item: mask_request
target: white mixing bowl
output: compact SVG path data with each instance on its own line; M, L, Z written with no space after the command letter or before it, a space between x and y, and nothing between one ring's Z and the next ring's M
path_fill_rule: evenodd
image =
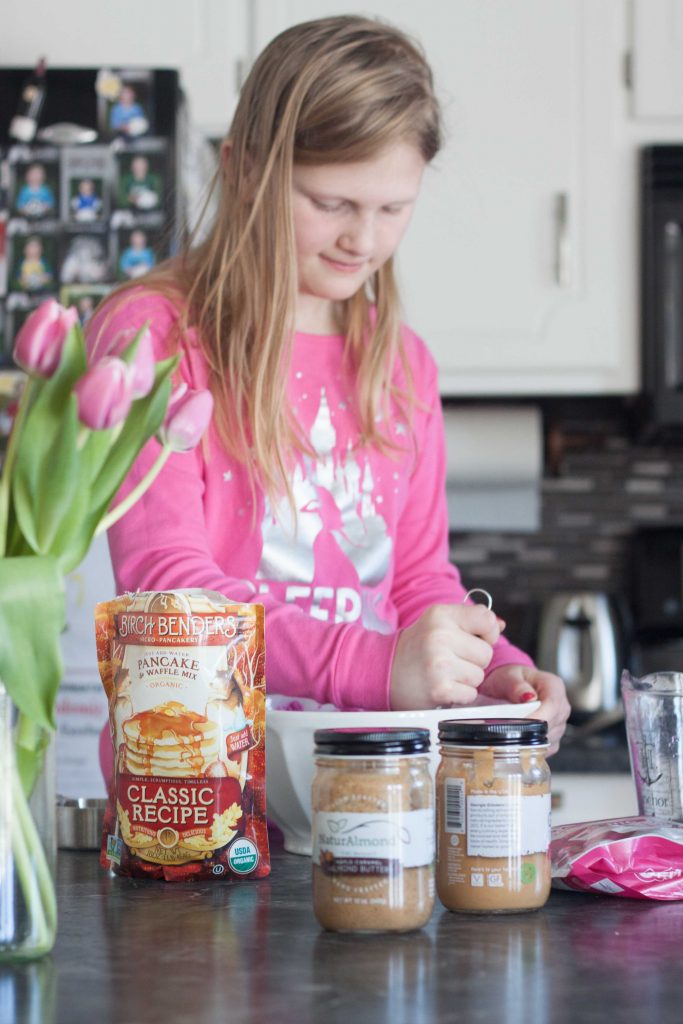
M434 776L439 761L438 738L438 722L449 719L502 718L526 718L541 705L538 701L521 704L499 704L481 697L475 705L467 707L399 712L341 711L332 705L321 705L312 700L272 695L267 698L266 723L266 764L267 814L283 832L285 849L293 853L311 855L311 788L314 772L314 733L316 729L357 727L366 728L430 728L431 737L430 766Z

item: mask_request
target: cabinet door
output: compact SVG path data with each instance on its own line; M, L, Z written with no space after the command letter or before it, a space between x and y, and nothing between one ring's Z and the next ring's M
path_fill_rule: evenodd
M681 57L683 42L683 0L633 0L633 37L634 91L633 104L634 116L639 119L675 118L679 120L683 118L683 64Z
M426 339L440 366L442 391L446 394L519 394L630 391L637 387L635 287L635 213L627 207L625 174L617 174L617 162L625 158L613 141L623 102L617 35L624 21L622 5L595 4L582 0L452 0L446 5L437 0L375 0L367 10L408 30L422 42L433 68L446 119L446 145L428 172L413 222L398 257L407 318ZM286 24L358 8L355 3L266 0L256 5L255 39L258 49Z

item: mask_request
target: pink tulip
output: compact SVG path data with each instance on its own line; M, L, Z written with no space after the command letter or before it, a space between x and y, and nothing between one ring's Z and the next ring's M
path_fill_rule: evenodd
M191 390L185 384L181 384L171 396L160 435L161 442L175 451L181 452L190 450L196 446L207 428L213 411L213 398L209 390Z
M131 365L133 386L132 394L134 399L145 397L151 390L154 384L156 363L150 330L146 329L140 339L133 362ZM102 358L117 356L132 342L138 330L130 328L117 333L104 350L101 345L99 351L97 343L99 339L96 334L94 344L88 338L88 362L92 366Z
M63 308L55 299L48 299L42 303L28 318L17 334L14 349L14 358L17 364L30 374L48 378L53 375L59 364L64 344L68 333L78 320L76 307Z
M154 384L156 364L150 330L145 330L139 342L133 364L129 367L132 371L132 397L136 399L144 397L149 394Z
M128 415L133 399L131 368L118 358L107 356L95 363L76 384L74 388L78 402L78 413L80 421L92 430L100 430L112 428L122 422Z

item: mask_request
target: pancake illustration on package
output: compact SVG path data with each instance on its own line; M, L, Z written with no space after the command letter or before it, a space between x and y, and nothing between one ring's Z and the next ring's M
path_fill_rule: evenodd
M103 833L101 864L118 874L174 880L205 878L229 880L267 875L270 869L265 814L265 659L263 609L260 605L236 604L213 592L192 590L128 594L96 606L95 619L99 669L108 700L115 769Z
M135 774L184 776L189 774L201 776L207 774L208 766L219 760L219 736L217 724L202 715L192 713L180 702L170 701L124 720L122 728L124 735L124 770Z

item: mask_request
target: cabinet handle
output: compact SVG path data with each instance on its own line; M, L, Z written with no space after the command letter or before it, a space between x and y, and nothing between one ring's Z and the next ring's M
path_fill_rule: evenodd
M555 195L555 281L558 286L567 288L571 285L571 247L569 231L569 195L563 192Z

